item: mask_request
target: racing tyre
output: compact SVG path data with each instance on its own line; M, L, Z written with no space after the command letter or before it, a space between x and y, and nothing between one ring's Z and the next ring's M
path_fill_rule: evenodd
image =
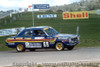
M60 51L64 50L64 44L60 42L58 42L58 44L57 42L55 46L56 50Z
M18 44L16 47L17 52L24 52L25 50L25 46L21 44Z
M68 50L72 50L74 47L75 46L71 46L67 47Z
M31 51L35 51L35 49L28 49Z

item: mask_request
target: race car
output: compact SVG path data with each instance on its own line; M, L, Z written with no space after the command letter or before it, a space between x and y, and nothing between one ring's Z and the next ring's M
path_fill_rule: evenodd
M79 42L79 35L71 34L61 34L56 31L56 30L51 27L47 26L40 26L38 27L33 27L27 28L25 29L16 36L10 37L6 39L6 46L10 47L11 48L17 48L15 49L19 52L22 52L26 50L27 49L29 49L31 51L35 51L35 49L50 48L54 48L59 51L65 50L63 49L66 48L69 50L72 50Z

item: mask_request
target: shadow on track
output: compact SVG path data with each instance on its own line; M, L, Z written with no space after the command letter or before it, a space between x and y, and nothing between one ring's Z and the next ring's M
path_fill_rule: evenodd
M16 50L10 51L5 51L8 53L27 53L28 52L33 53L36 52L34 53L38 52L36 53L41 52L62 52L69 51L67 52L71 51L75 51L79 49L80 48L75 48L72 50L67 50L67 48L66 48L62 51L58 51L55 49L37 49L34 51L29 51L27 48L25 52L17 52Z

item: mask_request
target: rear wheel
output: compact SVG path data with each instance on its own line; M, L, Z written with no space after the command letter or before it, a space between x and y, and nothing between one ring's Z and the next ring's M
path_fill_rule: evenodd
M71 50L76 46L70 46L66 48L69 50Z
M24 52L25 50L25 46L21 44L18 44L16 47L17 52Z
M58 44L57 42L55 46L56 50L60 51L64 50L64 44L60 42L58 42Z

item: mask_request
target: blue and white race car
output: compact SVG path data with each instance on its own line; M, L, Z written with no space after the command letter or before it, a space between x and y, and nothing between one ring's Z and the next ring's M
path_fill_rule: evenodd
M68 34L61 34L56 31L56 30L51 27L47 26L40 26L38 27L34 27L25 29L20 33L16 36L10 37L6 39L6 46L10 47L11 48L17 48L15 49L19 52L22 52L26 50L24 49L29 49L30 51L34 51L35 49L48 48L54 48L59 51L64 50L64 48L67 48L68 50L72 50L75 46L76 45L79 43L79 37L78 35Z

